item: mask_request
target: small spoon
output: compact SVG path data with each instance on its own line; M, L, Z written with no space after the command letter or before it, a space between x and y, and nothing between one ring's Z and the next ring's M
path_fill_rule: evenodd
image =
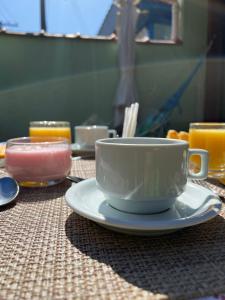
M17 182L13 178L9 177L2 177L4 178L0 178L0 206L3 206L13 201L17 196L19 192L19 186Z
M77 183L84 180L86 179L75 176L72 176L68 175L66 178L73 182Z

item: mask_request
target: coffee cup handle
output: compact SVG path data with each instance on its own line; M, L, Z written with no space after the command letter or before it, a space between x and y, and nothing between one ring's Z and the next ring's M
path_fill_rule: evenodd
M117 131L113 129L109 129L108 131L109 137L111 135L112 138L115 138L117 135Z
M188 173L188 177L192 179L203 179L207 178L208 172L208 151L201 149L189 149L188 152L188 160L190 164L190 157L193 155L199 155L201 158L201 165L200 163L201 168L199 172L197 173L192 172L189 167Z

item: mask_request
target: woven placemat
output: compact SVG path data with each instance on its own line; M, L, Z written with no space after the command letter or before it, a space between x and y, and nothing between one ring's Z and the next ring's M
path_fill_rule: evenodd
M225 200L225 185L224 185L217 180L215 179L209 178L206 180L194 180L195 183L199 183L198 184L210 189L222 198L224 198Z
M0 210L0 299L97 299L191 299L225 292L225 207L220 215L210 221L200 225L185 229L169 235L154 237L139 237L124 235L110 231L76 214L66 205L64 197L66 191L71 185L70 181L66 181L54 187L39 189L21 189L17 202ZM90 177L95 176L95 161L73 161L72 174L82 177ZM5 174L1 168L0 176Z

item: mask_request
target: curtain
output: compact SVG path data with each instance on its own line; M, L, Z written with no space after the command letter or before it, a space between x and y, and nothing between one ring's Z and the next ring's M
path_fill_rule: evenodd
M125 107L136 101L137 101L137 96L135 84L135 46L136 24L138 16L138 12L134 0L120 0L116 3L118 3L119 11L117 28L118 40L119 65L120 73L120 77L119 84L117 90L115 104L114 126L117 128L121 127L123 123L124 113Z

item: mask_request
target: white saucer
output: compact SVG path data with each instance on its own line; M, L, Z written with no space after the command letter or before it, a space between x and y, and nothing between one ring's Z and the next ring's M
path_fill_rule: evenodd
M80 215L98 223L103 226L112 230L128 234L143 235L159 235L169 233L177 230L206 222L216 216L219 212L222 206L220 199L210 190L194 183L188 182L185 192L179 197L173 207L165 212L156 214L146 215L125 213L115 209L109 205L108 205L102 192L97 188L95 178L91 178L71 186L65 195L67 203L74 211Z

